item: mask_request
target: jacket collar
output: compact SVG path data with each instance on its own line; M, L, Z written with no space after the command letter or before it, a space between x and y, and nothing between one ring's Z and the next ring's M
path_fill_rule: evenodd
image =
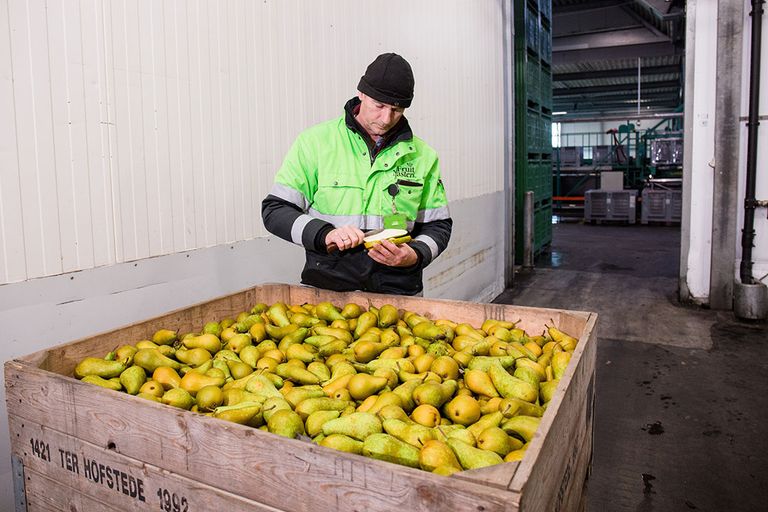
M367 133L355 119L355 115L359 108L361 102L358 97L353 97L344 105L345 115L345 125L352 131L362 136L369 148L373 149L374 145L373 141ZM393 145L399 142L413 139L413 133L404 115L397 124L384 135L384 144L376 150L379 152L385 148Z

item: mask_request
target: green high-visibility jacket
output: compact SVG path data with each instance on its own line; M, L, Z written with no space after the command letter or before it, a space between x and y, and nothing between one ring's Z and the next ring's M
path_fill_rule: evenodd
M371 157L371 153L377 149L354 119L354 109L359 102L356 98L347 103L345 115L315 126L300 134L285 157L269 196L264 200L263 215L267 229L285 239L301 245L307 250L307 264L302 275L302 281L308 284L339 290L359 289L395 293L418 293L422 288L421 270L444 250L450 237L451 223L445 191L441 180L437 154L423 141L413 135L404 117L385 139L385 145ZM403 269L383 266L371 260L362 248L328 254L325 247L325 235L336 226L353 225L364 231L383 228L384 217L395 212L404 214L414 241L410 243L419 256L419 263L412 268Z

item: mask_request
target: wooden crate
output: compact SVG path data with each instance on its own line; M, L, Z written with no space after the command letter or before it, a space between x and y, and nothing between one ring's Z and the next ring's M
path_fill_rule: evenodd
M596 335L594 313L359 293L343 293L270 283L106 333L38 352L4 364L11 440L18 510L84 511L131 510L194 512L211 510L288 511L315 512L400 510L405 511L559 511L584 509L585 483L591 466ZM539 333L550 319L580 342L523 460L445 477L330 449L167 406L84 383L72 377L74 366L85 356L102 356L119 345L147 338L157 329L199 330L204 324L248 309L257 302L316 303L326 299L340 305L350 302L378 306L388 303L435 318L449 318L479 326L485 318L519 320L525 331Z

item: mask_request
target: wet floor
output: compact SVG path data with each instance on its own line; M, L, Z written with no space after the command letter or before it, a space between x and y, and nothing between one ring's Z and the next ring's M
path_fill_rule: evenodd
M519 276L516 287L499 296L498 302L593 311L599 313L593 465L588 487L589 511L768 511L768 326L764 323L741 323L729 312L716 312L678 303L676 294L679 259L679 228L660 226L597 226L577 224L555 224L552 251L540 258L534 271Z

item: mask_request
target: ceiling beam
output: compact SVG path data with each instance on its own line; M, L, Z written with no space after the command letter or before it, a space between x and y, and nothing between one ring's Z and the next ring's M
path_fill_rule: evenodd
M552 80L558 82L584 80L591 80L604 78L637 77L637 67L633 68L629 68L602 70L587 71L567 73L555 73ZM643 77L661 74L671 74L680 72L680 67L677 65L665 65L661 66L655 66L641 67L640 72Z
M637 90L637 82L632 83L594 86L566 88L559 88L553 89L553 97L579 94L587 94ZM643 89L648 90L666 88L680 88L680 82L675 80L669 81L659 81L641 82L641 93Z

